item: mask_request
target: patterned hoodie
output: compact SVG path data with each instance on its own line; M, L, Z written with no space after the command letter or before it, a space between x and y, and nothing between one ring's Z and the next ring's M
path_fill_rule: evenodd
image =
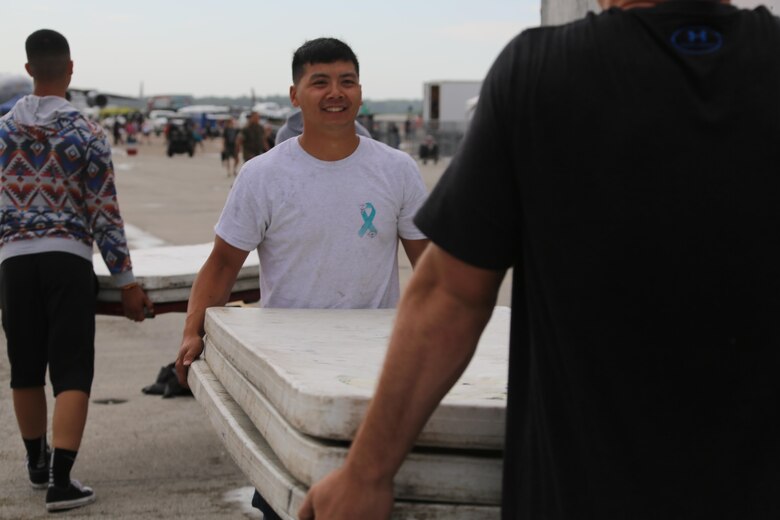
M93 240L96 243L116 285L120 286L134 281L129 252L117 201L110 147L100 126L90 122L72 105L61 97L28 95L18 101L12 110L0 119L0 262L9 257L55 251L71 253L92 261Z

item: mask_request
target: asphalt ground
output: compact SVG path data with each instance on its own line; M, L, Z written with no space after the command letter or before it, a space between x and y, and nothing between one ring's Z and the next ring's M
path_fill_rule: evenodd
M263 517L247 506L253 489L221 444L202 409L192 397L163 398L141 393L142 388L154 382L161 367L175 360L185 315L169 312L139 324L113 316L97 316L95 377L86 432L71 476L96 489L97 501L88 506L56 515L73 519L234 519ZM162 139L153 137L151 143L139 143L137 155L128 155L123 145L113 147L120 209L127 225L131 249L164 245L183 245L213 241L213 230L232 183L220 161L221 141L207 141L192 158L182 155L166 158ZM28 483L24 461L24 449L15 421L9 385L10 371L5 354L0 357L0 519L27 520L51 518L44 505L45 491L34 491ZM437 164L420 165L424 180L430 189L448 164L446 158ZM412 270L401 253L401 281L404 286ZM499 304L509 305L509 285L506 281L499 297ZM50 411L53 402L48 385Z

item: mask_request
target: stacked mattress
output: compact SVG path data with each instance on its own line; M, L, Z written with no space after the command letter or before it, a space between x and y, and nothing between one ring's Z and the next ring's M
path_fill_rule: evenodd
M188 381L227 449L255 487L282 518L294 519L309 486L343 463L349 444L361 421L379 375L393 321L395 310L305 310L238 308L215 308L207 310L204 358L192 364ZM485 330L472 363L435 412L396 477L396 502L394 519L499 519L508 351L509 309L498 307Z
M187 303L195 277L211 252L213 244L205 243L196 245L170 246L132 250L131 255L135 277L154 304L157 313L172 311L185 311ZM93 266L99 282L98 305L98 312L105 314L122 314L121 301L121 290L113 285L108 269L98 253L93 257ZM250 302L259 300L259 262L256 254L250 253L238 275L231 293L231 301L240 300Z

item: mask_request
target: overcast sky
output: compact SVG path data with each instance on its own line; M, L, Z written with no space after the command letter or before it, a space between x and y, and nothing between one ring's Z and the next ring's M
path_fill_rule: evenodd
M117 94L138 95L142 81L145 95L180 93L201 96L219 95L232 96L249 95L253 87L258 97L287 93L290 82L290 62L293 51L304 41L321 36L335 36L350 44L359 58L365 99L421 98L423 82L446 79L482 79L500 50L517 32L540 23L540 0L335 0L327 1L209 0L123 0L3 0L0 72L24 74L24 39L33 31L44 27L61 31L69 40L75 67L72 87L100 89Z

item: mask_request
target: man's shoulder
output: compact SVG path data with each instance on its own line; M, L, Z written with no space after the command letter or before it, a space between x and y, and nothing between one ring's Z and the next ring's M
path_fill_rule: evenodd
M414 184L421 180L421 173L417 161L406 152L389 146L371 138L362 138L361 146L363 150L359 161L353 163L358 170L372 172L374 176L384 179L384 182L390 181L400 187L410 183Z
M106 134L103 128L99 123L88 118L76 109L72 112L64 113L58 118L62 126L77 129L81 132L86 134L91 139L96 139L105 138Z
M86 118L82 118L82 123L85 127L89 129L91 135L96 139L106 139L105 129L97 122Z

